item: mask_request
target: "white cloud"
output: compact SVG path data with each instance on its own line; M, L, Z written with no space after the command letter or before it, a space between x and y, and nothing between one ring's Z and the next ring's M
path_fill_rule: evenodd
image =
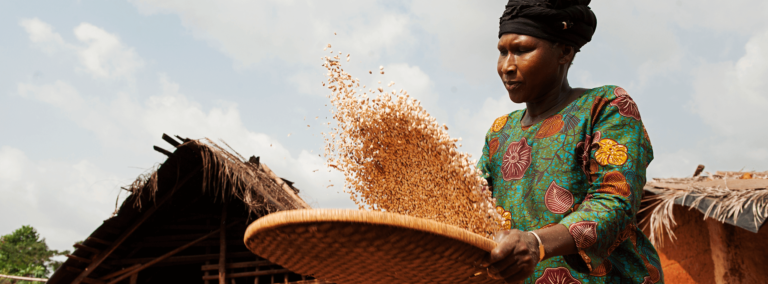
M79 41L86 45L77 51L82 64L87 72L96 77L105 78L131 78L137 70L144 65L143 60L138 56L134 50L123 45L117 36L91 24L87 23L82 23L74 29L74 34Z
M13 147L3 146L0 149L0 193L3 197L0 201L0 231L9 232L22 226L32 224L45 236L51 236L47 241L49 245L57 249L70 249L73 243L83 239L114 211L118 186L127 184L127 180L122 180L102 170L91 162L84 160L74 163L67 163L47 160L37 161L29 159L23 151Z
M379 53L412 41L413 37L410 33L411 20L406 15L371 2L361 1L250 1L178 1L134 0L135 5L145 14L168 13L177 14L184 25L197 37L205 40L232 58L240 66L250 66L269 58L276 57L289 63L308 63L317 61L319 51L328 43L344 47L346 51L359 58L370 55L377 57ZM334 38L334 32L340 36Z
M74 34L81 44L71 44L64 41L60 34L54 32L51 26L37 18L22 19L19 23L29 35L30 40L34 46L48 55L54 55L60 50L72 54L76 54L81 65L80 70L97 78L122 79L132 79L138 69L144 66L144 62L132 48L127 47L120 41L119 37L89 23L82 23L74 29Z
M437 42L433 48L437 53L441 65L454 72L460 73L471 82L484 82L496 78L495 66L498 56L497 44L499 19L507 2L503 0L489 1L473 1L447 0L438 3L427 1L413 1L410 5L411 12L415 15L420 28L424 29L436 38Z
M646 13L656 10L661 6L666 7L668 20L678 23L681 27L689 29L699 29L703 28L715 32L729 32L749 35L761 31L764 27L768 25L768 20L765 16L768 12L768 2L759 0L732 0L725 2L714 0L693 0L677 1L654 0L650 1L636 1L645 7L642 12Z
M39 49L48 55L52 55L61 49L69 49L73 48L66 43L59 34L54 32L51 26L37 18L33 18L31 19L22 19L19 23L25 30L28 34L33 46Z
M84 103L76 89L67 83L59 80L53 84L41 86L23 83L19 83L17 89L20 96L34 99L38 101L53 105L66 111L73 112L73 113L81 111Z
M765 79L768 73L768 29L752 37L745 46L746 54L735 62L729 61L714 63L704 63L694 71L692 108L698 113L702 120L713 128L715 137L719 138L716 143L711 144L706 150L723 162L735 167L755 165L762 163L768 158L768 146L764 143L768 138L768 127L765 123L764 113L768 106L768 95L765 91L768 87L768 83ZM746 165L739 165L735 163L741 163Z
M173 82L164 74L159 74L158 94L149 97L141 103L131 91L116 91L108 96L100 95L91 96L81 94L78 89L68 82L60 80L47 84L17 83L17 93L22 97L50 105L62 111L64 115L78 126L91 132L96 136L105 151L119 151L131 155L146 155L148 145L159 143L162 133L177 134L192 138L209 137L215 141L224 140L236 150L246 155L253 154L260 155L277 173L293 180L303 191L302 195L317 205L336 207L347 207L351 206L344 193L338 194L332 189L324 189L330 180L336 183L337 188L341 188L343 179L337 172L329 172L321 158L303 151L296 158L276 139L264 134L251 131L244 126L237 105L229 102L222 102L206 111L200 104L189 99L181 93L179 84ZM83 69L97 78L132 78L144 62L133 49L121 43L119 37L91 24L83 23L74 29L75 36L84 46L69 45L56 34L51 26L37 19L25 19L19 23L29 33L32 43L43 43L59 48L63 47L78 55Z
M244 126L237 106L232 103L223 103L206 111L199 103L190 100L179 91L179 85L169 79L162 73L159 77L160 92L139 103L125 93L120 93L110 101L104 102L94 98L83 97L76 89L66 82L58 81L52 84L40 85L22 83L18 84L18 91L21 96L49 104L65 112L66 116L81 127L95 134L107 151L125 151L136 154L146 153L148 145L157 144L162 133L177 134L192 138L209 137L215 141L224 140L236 150L244 155L260 155L265 162L279 174L296 182L303 191L302 195L324 206L348 207L350 202L344 202L346 196L338 196L333 189L324 190L329 179L334 181L337 187L341 187L343 179L335 172L330 173L322 160L314 154L300 153L297 158L277 140L265 134L251 131Z
M609 40L606 42L593 42L588 44L585 49L595 48L599 47L611 52L615 52L631 65L623 67L629 71L637 72L638 87L642 87L654 77L664 76L680 69L680 64L684 50L679 40L679 36L673 29L671 16L675 14L674 5L669 1L656 1L652 4L645 1L604 1L591 5L598 18L598 23L594 40L600 38ZM581 65L576 57L577 64Z

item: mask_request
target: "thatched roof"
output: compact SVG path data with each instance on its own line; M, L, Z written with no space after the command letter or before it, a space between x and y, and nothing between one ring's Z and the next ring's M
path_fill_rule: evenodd
M261 163L258 157L253 156L248 160L232 149L225 142L221 141L229 150L225 149L209 139L192 140L176 136L185 143L173 146L178 148L189 147L199 155L201 159L202 182L201 187L202 191L211 191L215 195L223 197L230 196L237 198L249 206L251 213L265 212L269 213L282 210L299 209L307 209L311 207L298 196L299 190L292 186L292 182L279 177L265 164ZM129 186L124 189L138 196L148 192L153 199L157 188L157 171L141 176ZM169 156L174 155L156 146L156 150ZM141 198L133 199L136 206L141 206ZM173 139L164 134L166 140Z
M654 245L662 245L665 233L674 239L672 228L676 225L672 211L674 204L697 209L703 213L705 219L710 218L757 233L768 217L768 172L717 172L701 176L682 178L653 179L647 183L644 189L646 193L644 200L645 205L641 212L651 210L642 221L646 226L650 226L650 238Z
M130 195L112 215L83 242L75 245L76 249L66 262L51 276L48 283L104 283L120 281L119 277L138 267L143 268L138 279L140 283L157 283L201 281L208 275L205 264L226 258L226 270L233 273L230 277L262 277L278 275L294 281L305 278L273 264L249 252L241 240L248 222L272 212L310 207L298 195L299 191L290 181L280 178L256 157L252 157L247 161L233 150L227 150L208 139L192 140L179 137L181 143L164 134L164 139L176 148L173 152L155 146L157 151L167 155L168 159L157 168L141 176L124 188ZM255 267L257 271L245 271L239 267Z

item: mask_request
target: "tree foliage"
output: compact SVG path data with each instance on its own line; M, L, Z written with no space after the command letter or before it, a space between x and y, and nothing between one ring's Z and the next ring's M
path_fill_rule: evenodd
M61 265L61 261L55 261L50 258L60 255L69 254L69 251L50 250L45 241L33 227L29 226L23 226L9 235L0 236L0 274L44 278ZM20 281L19 283L26 283L26 281ZM0 279L0 283L3 283L3 279Z

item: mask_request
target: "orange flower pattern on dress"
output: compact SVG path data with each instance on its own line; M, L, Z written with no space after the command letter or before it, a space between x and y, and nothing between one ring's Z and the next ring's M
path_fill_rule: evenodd
M592 276L603 276L607 275L610 271L612 267L611 263L606 258L601 264L594 268L590 274Z
M536 280L534 284L582 284L582 282L573 277L569 269L562 267L556 268L546 268L543 273L541 277Z
M612 171L607 173L603 176L603 180L597 192L601 193L605 193L624 196L624 197L628 197L631 193L631 189L624 176L621 172L616 171Z
M491 156L495 155L495 154L498 149L500 144L499 139L500 138L494 138L489 142L490 154Z
M518 180L522 178L531 163L531 151L532 147L528 145L527 140L523 137L520 141L510 143L504 155L502 163L502 167L503 179L507 181L512 180Z
M504 229L515 229L530 231L561 225L567 228L578 247L578 254L550 257L540 262L525 283L641 283L646 279L664 281L657 253L635 222L646 174L646 168L653 158L652 148L641 120L631 117L634 106L624 91L614 86L604 86L586 91L583 95L550 117L526 127L520 124L526 110L515 111L497 120L487 132L482 155L478 164L483 176L492 188Z
M637 120L641 120L639 110L636 104L633 100L628 94L625 89L618 87L614 90L614 94L618 97L612 101L609 105L618 107L620 114L624 116L633 118Z
M493 132L497 132L501 130L506 124L508 119L508 116L503 116L496 119L495 120L492 126L492 128Z
M598 177L596 173L599 171L599 166L598 162L594 159L590 159L587 165L587 179L589 183L594 183Z
M599 164L604 166L609 164L618 165L623 165L628 159L628 148L625 146L617 143L615 140L606 138L599 141L599 148L595 154L595 159Z
M592 262L591 258L583 249L579 249L578 252L579 255L586 265L589 271L591 272L593 269L591 264Z
M504 208L500 206L497 206L496 209L497 213L501 215L502 217L502 222L501 227L506 230L510 230L512 226L511 219L511 212L504 210Z
M605 106L609 104L609 100L607 98L603 97L597 97L593 102L590 114L590 117L593 125L596 123L599 117L601 111L604 110Z
M538 139L550 137L560 132L563 127L565 123L562 119L562 115L558 114L548 118L543 121L541 126L535 136L536 139Z
M563 214L569 211L573 205L574 201L573 195L566 189L557 185L555 181L552 181L546 192L544 197L545 205L548 210L556 214Z

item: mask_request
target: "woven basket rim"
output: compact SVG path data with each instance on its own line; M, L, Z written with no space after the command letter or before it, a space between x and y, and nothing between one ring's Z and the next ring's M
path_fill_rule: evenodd
M244 242L250 251L254 251L248 240L262 232L285 226L308 223L327 222L341 222L383 225L426 232L442 236L472 245L487 252L491 252L497 245L495 241L458 227L423 218L414 217L396 213L376 211L368 211L349 209L299 209L275 212L262 217L253 222L245 231Z

